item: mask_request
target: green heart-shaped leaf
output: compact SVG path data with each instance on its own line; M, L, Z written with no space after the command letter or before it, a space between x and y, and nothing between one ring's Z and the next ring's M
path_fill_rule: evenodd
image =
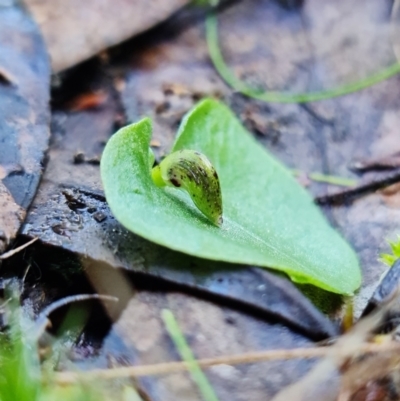
M330 227L308 193L296 182L291 173L253 139L228 108L214 100L201 101L184 119L172 151L183 149L196 150L204 154L211 160L219 175L223 202L223 225L218 227L209 222L195 206L188 195L174 188L159 188L152 182L149 166L149 144L152 132L151 120L145 119L119 130L108 142L101 159L101 173L107 200L114 215L125 227L139 235L169 248L204 258L266 267L285 272L295 282L312 284L333 292L351 294L360 286L361 276L356 254L334 229Z

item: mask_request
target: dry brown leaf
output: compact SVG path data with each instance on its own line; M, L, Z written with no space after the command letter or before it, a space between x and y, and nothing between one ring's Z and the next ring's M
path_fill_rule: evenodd
M330 349L329 354L312 368L302 379L284 389L275 396L272 401L304 401L312 399L320 399L325 401L336 400L341 392L340 401L345 401L356 391L372 379L382 377L400 363L400 356L396 356L397 352L383 352L375 355L368 360L377 362L377 367L382 367L381 372L374 372L374 363L364 365L363 362L351 364L353 358L358 358L362 354L362 348L375 329L379 326L389 310L394 307L399 294L399 288L387 301L382 307L361 320L346 334L342 335Z
M37 27L26 12L17 4L10 3L0 6L0 155L0 253L5 251L16 235L25 217L26 212L35 194L43 169L45 152L47 149L49 137L49 93L50 67L45 47Z
M117 44L143 31L148 29L167 18L189 1L185 0L92 0L54 0L50 1L36 0L25 0L23 1L38 23L42 32L52 60L52 68L55 73L73 66L95 55L104 49Z

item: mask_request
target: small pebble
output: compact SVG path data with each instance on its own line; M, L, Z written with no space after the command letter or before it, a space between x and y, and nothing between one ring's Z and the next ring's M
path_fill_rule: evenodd
M104 221L107 217L103 212L97 211L99 212L97 212L93 214L93 218L98 222L100 223Z

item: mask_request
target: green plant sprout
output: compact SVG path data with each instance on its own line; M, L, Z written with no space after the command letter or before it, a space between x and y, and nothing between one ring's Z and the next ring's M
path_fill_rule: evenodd
M392 254L388 254L382 253L380 256L380 260L389 266L392 266L397 259L400 258L400 235L397 235L397 240L393 241L389 241L389 244L391 248L392 252Z
M234 72L229 68L224 59L219 45L218 32L218 23L216 13L210 12L206 19L206 38L210 57L217 71L227 84L237 91L249 97L267 102L284 103L303 103L328 99L341 96L362 90L381 82L391 77L400 73L400 64L396 62L384 69L364 79L328 90L317 92L292 94L276 91L270 91L258 90L249 86L245 83L235 76Z

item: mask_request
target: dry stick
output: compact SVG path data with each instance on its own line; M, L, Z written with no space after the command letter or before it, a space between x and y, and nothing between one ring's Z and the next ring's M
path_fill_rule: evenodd
M302 401L310 399L309 394L313 394L318 395L316 399L323 398L329 400L337 400L336 395L343 380L343 376L338 376L346 367L352 358L359 356L365 357L366 354L362 352L366 340L375 329L379 327L390 310L396 308L400 295L400 284L394 292L385 298L382 306L357 322L349 332L337 338L336 343L330 347L326 357L314 365L310 371L304 376L297 381L282 390L274 397L272 401ZM382 352L377 352L377 356L382 355ZM391 349L390 354L399 354L392 351ZM385 349L381 347L381 351Z
M377 158L371 159L365 159L353 162L350 168L355 171L359 173L364 173L372 171L376 171L393 170L400 167L400 151L399 151L392 154Z
M39 239L37 236L30 241L14 249L4 253L1 255L0 256L0 260L3 260L8 258L16 254L26 248Z
M358 186L354 188L344 190L330 195L326 195L318 197L314 199L317 204L322 205L335 205L339 204L353 201L359 197L378 190L382 189L395 183L400 182L400 173L399 168L392 173L387 175L380 179L372 181L362 183Z
M112 379L124 377L132 377L149 376L179 372L188 370L189 364L182 362L169 362L150 365L135 366L101 370L97 369L87 372L65 372L57 373L55 377L57 383L61 385L71 384L81 380L108 379ZM316 347L314 348L299 348L291 349L271 350L260 352L254 352L228 356L223 356L197 360L198 365L203 368L223 364L235 365L269 361L299 358L311 358L324 357L331 352L331 347ZM400 343L390 343L385 345L372 343L368 343L361 346L357 349L358 353L375 353L385 351L400 351Z
M100 294L76 294L78 295L73 295L62 298L52 303L46 307L44 309L39 315L35 321L32 330L32 335L34 339L39 339L46 329L49 322L48 316L55 310L72 303L84 301L89 300L94 300L109 301L118 302L118 298L112 296Z

